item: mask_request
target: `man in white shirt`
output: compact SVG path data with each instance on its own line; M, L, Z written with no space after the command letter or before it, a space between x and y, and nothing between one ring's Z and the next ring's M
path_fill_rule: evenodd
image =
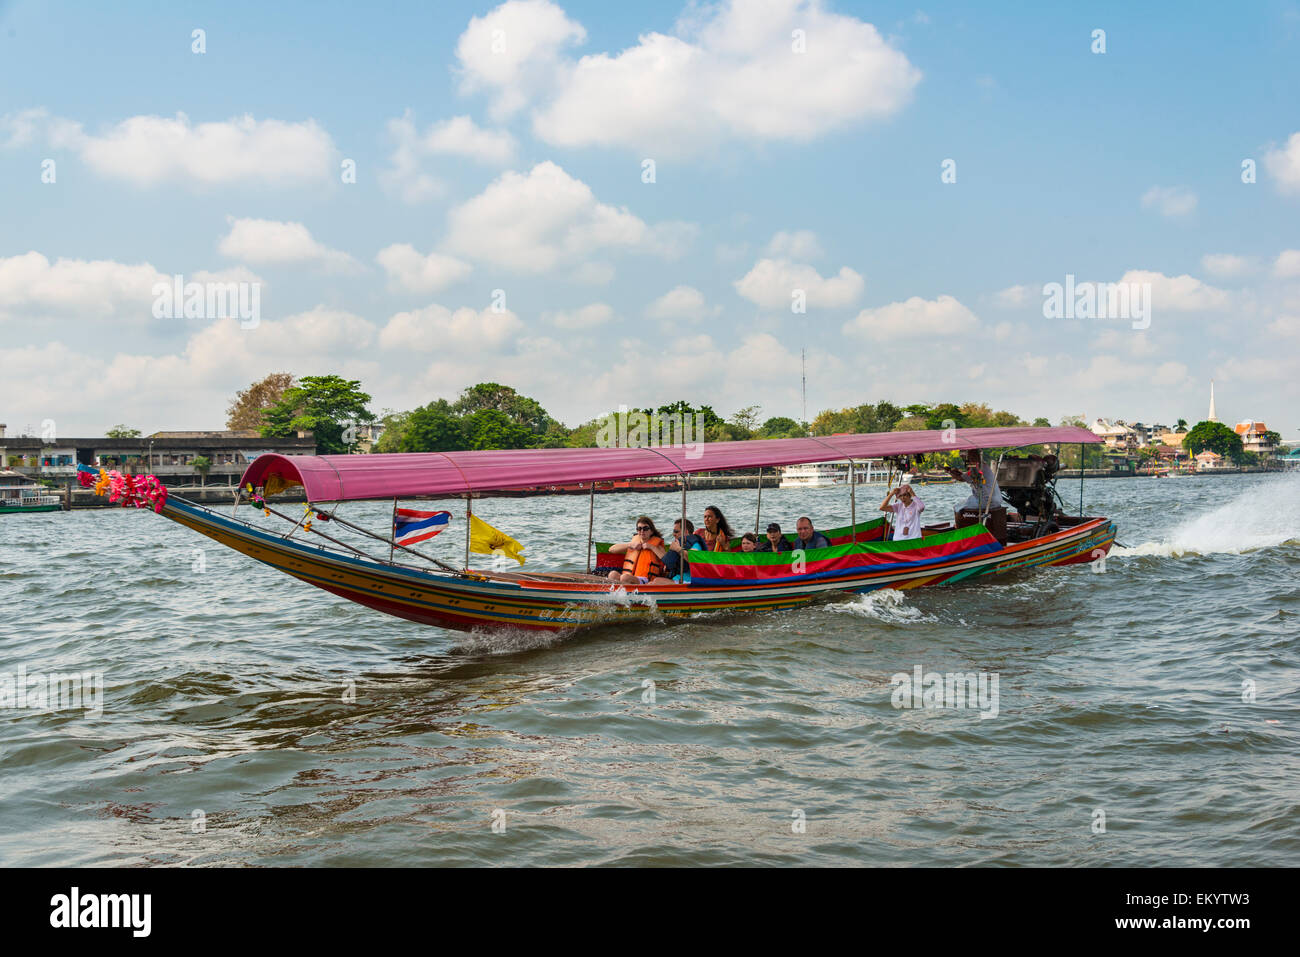
M1002 499L994 468L978 449L969 449L964 452L966 471L950 468L946 471L957 481L972 485L972 494L955 510L972 509L984 510L1002 507Z
M891 538L895 541L916 539L921 537L920 516L925 507L924 503L916 497L910 485L904 484L889 491L879 510L894 513L894 526ZM898 500L892 502L893 497Z

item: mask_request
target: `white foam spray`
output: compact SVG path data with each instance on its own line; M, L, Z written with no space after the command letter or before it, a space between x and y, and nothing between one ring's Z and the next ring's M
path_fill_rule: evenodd
M1171 557L1199 556L1215 554L1238 554L1300 542L1300 472L1260 484L1212 510L1188 521L1174 529L1163 542L1147 542L1131 548L1115 547L1110 554L1111 558L1150 556Z

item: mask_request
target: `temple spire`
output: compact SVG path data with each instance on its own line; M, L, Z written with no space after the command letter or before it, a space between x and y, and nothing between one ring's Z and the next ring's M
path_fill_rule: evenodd
M1214 391L1214 383L1211 379L1210 388L1210 397L1208 417L1208 421L1213 422L1218 422L1215 406Z

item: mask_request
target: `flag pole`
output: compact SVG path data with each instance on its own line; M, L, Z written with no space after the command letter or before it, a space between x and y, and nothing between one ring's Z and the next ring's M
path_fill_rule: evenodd
M472 493L467 491L466 496L466 504L467 508L466 515L465 563L465 570L468 572L471 539L472 515Z
M595 481L591 481L589 500L589 526L587 546L587 565L589 573L593 572L591 561L592 549L592 544L594 529L594 507Z

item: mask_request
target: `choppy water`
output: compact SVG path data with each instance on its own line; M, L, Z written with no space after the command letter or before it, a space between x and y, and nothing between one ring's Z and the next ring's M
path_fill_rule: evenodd
M935 590L842 598L799 612L698 619L686 624L597 630L565 639L469 636L391 619L298 583L149 513L119 510L4 517L0 532L0 672L104 672L103 712L0 710L0 862L7 864L384 865L483 864L1300 865L1300 476L1098 480L1087 485L1087 512L1116 518L1122 543L1100 574L1078 567ZM586 498L487 499L475 511L524 542L537 567L582 564L588 506ZM914 670L997 675L998 709L896 709L891 676ZM598 497L598 538L626 535L642 510L668 525L681 508L676 494ZM809 512L820 527L846 523L844 491L763 491L764 522ZM718 502L738 528L751 526L753 492L693 493L690 516ZM936 516L961 495L955 487L929 487L923 496ZM387 507L356 503L340 514L384 524ZM455 561L462 543L453 529L431 549ZM871 513L875 490L862 490L858 516Z

